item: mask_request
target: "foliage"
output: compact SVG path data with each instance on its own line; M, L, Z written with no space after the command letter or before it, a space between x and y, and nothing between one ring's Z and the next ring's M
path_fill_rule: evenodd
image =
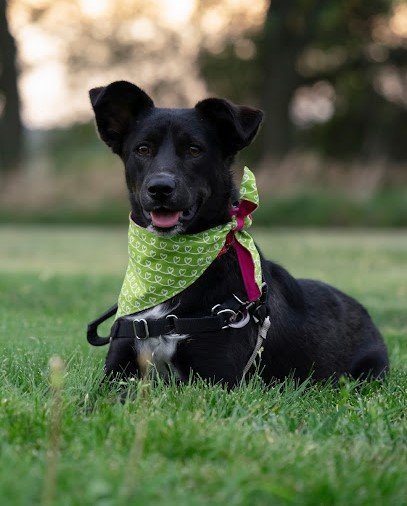
M407 17L407 7L398 1L383 0L315 1L277 1L271 1L263 30L254 32L246 31L246 44L252 43L257 49L255 58L240 56L236 46L240 41L229 39L222 52L215 54L205 50L201 52L200 62L203 75L211 90L238 101L256 103L267 112L262 152L258 156L282 155L294 147L318 150L322 154L337 158L359 157L369 159L380 156L396 160L406 160L407 112L405 73L407 68L406 31L401 28Z
M381 190L368 198L352 197L330 191L317 190L301 192L293 196L265 196L260 207L256 212L255 219L255 225L267 227L273 226L338 227L385 227L394 228L407 226L407 193L402 189ZM90 206L85 201L84 205L64 203L50 207L45 207L37 209L0 210L0 223L85 224L126 224L129 206L126 200L108 199L104 197L103 202Z
M272 197L263 200L263 204L256 215L256 224L266 226L272 225L287 226L362 227L407 227L407 192L400 190L383 190L367 198L355 198L331 191L320 191L305 192L291 197Z
M345 381L338 390L327 385L295 386L291 381L266 389L256 381L230 392L200 383L183 386L130 384L130 395L124 405L117 402L118 393L99 385L104 350L90 349L84 339L85 323L110 304L119 289L126 259L125 229L59 229L42 227L0 228L1 244L0 310L2 357L0 364L0 455L0 487L2 500L8 504L38 504L44 481L49 432L51 403L47 364L51 355L59 354L67 364L62 394L61 452L57 466L57 504L170 504L225 504L363 505L402 504L406 495L405 398L407 379L405 370L406 350L406 239L404 234L389 232L326 233L277 231L256 234L265 253L282 262L296 275L321 278L357 296L366 305L383 332L390 349L392 372L383 385L375 383L359 386Z
M91 2L76 0L41 1L13 0L10 9L14 33L21 46L22 73L41 68L57 71L64 89L60 95L66 97L58 108L59 121L76 122L89 118L90 110L86 98L86 89L117 79L133 80L148 89L161 105L191 106L208 91L260 107L266 111L266 120L260 141L248 151L253 159L280 158L294 149L313 150L333 158L389 159L393 161L407 160L406 142L407 130L406 72L407 64L406 4L398 0L278 0L247 3L230 0L211 0L207 2L181 2L176 5L168 0L149 2L126 0L119 2ZM27 33L35 36L33 48L27 47Z
M35 3L29 0L14 0L13 7L16 34L23 39L27 27L34 29L53 49L48 57L61 67L63 77L72 92L70 96L75 103L89 88L120 79L130 80L145 88L159 102L174 106L192 105L205 94L205 85L199 77L195 60L199 47L212 47L229 36L236 36L247 27L261 19L266 0L260 0L249 7L241 2L213 0L204 3L195 1L174 3L169 0L155 0L151 2L140 0L128 0L100 2L87 2L80 0L44 0ZM65 113L72 123L90 115L90 108L87 114L69 118L69 110ZM38 65L38 61L34 58L26 62L25 67ZM213 30L214 21L222 25Z

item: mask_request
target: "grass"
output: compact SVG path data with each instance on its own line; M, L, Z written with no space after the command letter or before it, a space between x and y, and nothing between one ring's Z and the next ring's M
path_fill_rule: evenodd
M386 337L393 369L383 385L375 383L359 386L345 381L339 390L320 385L295 387L290 381L267 390L255 380L229 393L221 388L198 383L180 387L131 383L129 401L119 404L116 392L98 388L106 348L92 350L84 340L85 324L113 302L120 286L126 262L126 234L123 228L90 228L30 226L0 227L0 342L3 350L0 362L0 495L3 504L113 505L122 504L338 505L402 505L407 497L407 463L405 419L407 380L405 365L407 354L407 235L401 231L345 231L257 230L255 236L266 254L287 266L294 275L325 279L359 298L367 307ZM49 377L49 358L57 354L66 362L63 382L58 391ZM55 493L49 480L56 474ZM62 424L54 426L60 415Z

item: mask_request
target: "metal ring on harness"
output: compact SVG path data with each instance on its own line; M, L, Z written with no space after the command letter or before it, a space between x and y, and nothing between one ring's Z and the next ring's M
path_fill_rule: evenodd
M229 322L228 327L235 328L242 328L247 325L250 320L250 315L248 311L247 310L245 316L240 310L239 313L241 313L243 317L238 321L233 322L235 323L230 323Z
M216 312L217 315L226 314L231 314L230 319L228 323L226 325L222 326L222 330L223 330L227 329L230 325L230 321L235 321L237 314L234 310L230 309L223 309L221 310Z
M147 320L143 318L141 319L135 319L133 320L133 324L134 334L138 340L142 340L147 339L150 337L148 325ZM143 337L141 337L137 334L136 323L138 323L141 322L144 324L145 336Z

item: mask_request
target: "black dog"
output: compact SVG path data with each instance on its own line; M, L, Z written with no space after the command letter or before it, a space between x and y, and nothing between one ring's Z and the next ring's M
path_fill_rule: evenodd
M229 221L231 204L237 194L232 178L231 165L235 154L254 139L263 117L262 111L214 98L203 100L190 109L172 109L156 108L148 95L134 84L122 81L89 91L101 139L123 160L133 219L140 225L161 234L182 234L199 232ZM355 300L336 289L319 281L294 279L286 270L272 262L262 259L263 276L268 286L267 301L271 323L265 342L259 369L264 381L281 380L291 374L302 381L311 374L314 379L338 378L341 374L356 378L381 377L388 368L388 358L383 339L364 308ZM256 344L257 326L253 320L243 328L228 328L219 332L164 336L139 341L135 339L116 339L111 342L105 366L106 375L127 377L140 375L139 355L148 347L159 372L165 374L171 369L183 382L192 374L231 386L238 383ZM217 258L196 282L164 304L139 314L138 318L161 318L176 311L178 317L204 317L215 305L229 299L233 293L241 299L245 299L245 292L235 252L230 248L225 254Z

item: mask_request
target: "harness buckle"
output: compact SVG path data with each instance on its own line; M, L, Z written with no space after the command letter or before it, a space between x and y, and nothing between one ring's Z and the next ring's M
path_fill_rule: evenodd
M147 321L144 319L134 319L133 322L133 328L135 336L138 340L143 340L149 338L150 336L148 325ZM136 323L139 323L142 322L144 326L145 334L145 336L143 337L139 336L137 333Z

